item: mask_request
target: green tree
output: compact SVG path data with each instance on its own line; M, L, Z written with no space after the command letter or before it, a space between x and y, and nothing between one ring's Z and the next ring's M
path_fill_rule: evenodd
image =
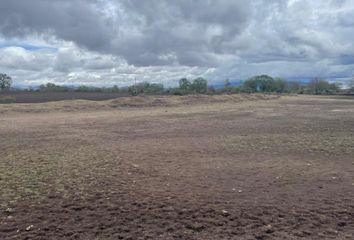
M246 91L251 92L275 92L276 90L275 84L275 80L271 77L267 75L260 75L251 78L245 81L243 86Z
M114 85L111 89L112 92L116 93L120 92L120 90L118 86L116 85Z
M163 84L151 83L146 83L143 87L144 92L149 93L161 93L164 91L164 87Z
M0 91L7 90L11 88L12 82L12 78L6 74L0 73Z
M82 92L110 92L110 89L109 88L101 87L103 88L91 86L82 85L77 88L77 91Z
M159 84L146 82L142 82L128 87L128 92L133 96L145 93L161 93L164 91L164 87L163 84Z
M191 90L196 92L199 93L207 93L208 89L208 83L206 79L199 77L201 78L198 78L194 80L193 81L191 85Z
M265 75L259 75L251 78L245 81L242 86L242 91L245 92L251 93L256 92L270 92L283 93L290 92L290 84L286 79L280 78L272 78L271 76Z
M141 90L137 84L133 85L128 87L128 93L133 96L136 96L140 94L141 92Z
M190 91L191 89L191 85L192 85L190 81L186 78L183 78L179 80L179 89L185 91Z
M243 91L246 92L251 93L260 91L259 90L259 88L257 80L255 78L251 78L247 80L243 83L242 88Z
M289 92L289 88L288 83L285 79L281 78L275 78L273 84L275 85L272 88L275 92L280 93L282 93Z
M65 92L70 90L70 88L62 86L57 85L53 83L45 83L47 84L43 84L39 86L40 91L47 92Z

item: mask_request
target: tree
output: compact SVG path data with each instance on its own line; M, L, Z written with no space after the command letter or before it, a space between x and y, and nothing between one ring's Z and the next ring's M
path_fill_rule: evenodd
M111 88L111 92L116 93L120 92L120 90L118 86L116 85L115 85Z
M251 78L247 80L243 83L242 89L243 88L242 90L245 92L251 93L256 92L260 91L259 90L259 88L257 80L255 78Z
M223 88L224 92L230 93L232 90L231 81L230 83L229 79L226 79L224 82L224 90Z
M313 94L331 94L335 93L339 90L339 86L337 84L333 83L329 83L328 81L317 78L315 78L308 83L307 87L309 92Z
M249 92L275 92L276 90L275 84L275 80L271 77L267 75L260 75L251 78L245 81L244 85L244 89Z
M301 82L294 81L290 81L292 82L288 82L288 91L292 93L303 93L303 88L300 83Z
M184 78L183 78L179 80L179 89L185 91L189 91L191 87L191 83L188 79Z
M144 87L144 91L147 93L160 93L164 92L164 86L163 84L151 83L147 83Z
M201 78L198 78L194 80L193 81L191 85L191 90L196 92L199 93L206 93L208 89L208 83L206 79L199 77Z
M289 92L289 87L288 83L285 79L281 78L275 78L273 83L274 85L272 89L274 91L278 93L282 93Z
M354 74L352 78L349 82L349 88L353 90L354 90Z
M68 87L62 86L57 85L53 83L45 83L47 84L43 84L39 86L40 91L47 92L65 92L71 90Z
M12 78L6 74L0 73L0 91L6 90L10 89L10 88L12 84Z
M164 89L164 88L163 84L152 83L146 82L142 82L128 87L128 91L131 95L135 96L140 94L149 93L163 93Z

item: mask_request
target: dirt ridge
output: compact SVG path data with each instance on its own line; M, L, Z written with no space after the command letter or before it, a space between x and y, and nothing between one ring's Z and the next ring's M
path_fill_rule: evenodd
M159 107L174 107L190 105L196 105L224 103L236 103L248 101L258 101L271 100L279 98L279 95L269 94L234 94L232 95L198 95L176 96L147 96L125 97L121 97L116 99L103 101L79 100L68 100L53 102L30 104L4 104L0 105L0 114L9 113L34 113L63 112L107 110L121 108L136 108Z

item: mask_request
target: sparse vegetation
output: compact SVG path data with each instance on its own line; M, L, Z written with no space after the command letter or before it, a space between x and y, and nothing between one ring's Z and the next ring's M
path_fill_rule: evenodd
M235 87L229 79L226 80L221 88L213 87L215 86L209 84L207 80L201 77L191 80L184 78L180 79L178 83L178 87L167 88L162 84L146 82L146 81L129 86L119 87L115 85L111 87L97 87L85 85L81 85L77 87L58 85L50 82L45 84L40 85L38 89L32 88L24 90L31 92L35 91L46 92L73 92L92 93L96 92L105 93L116 93L129 94L133 96L148 94L172 94L176 95L199 94L216 94L225 93L229 94L236 93L287 93L323 95L338 94L343 94L354 93L354 77L349 83L347 89L342 89L339 83L331 83L323 79L316 78L306 83L298 81L289 81L283 78L274 78L268 75L259 75L250 78L243 82L239 82ZM0 90L9 90L13 80L5 74L0 74Z
M197 78L192 81L188 80L187 78L183 78L179 80L179 87L174 89L172 89L173 94L178 95L182 95L195 93L202 94L208 93L208 81L205 79L200 77L198 78Z
M53 83L45 83L47 84L43 84L39 86L39 91L46 92L65 92L70 90L70 88L62 86L57 85Z
M271 76L265 75L260 75L251 78L244 82L242 86L242 91L244 92L255 93L263 92L261 93L299 93L302 88L300 83L296 82L289 82L285 79L281 78L272 78Z
M337 93L340 88L339 88L338 84L334 83L330 83L327 81L321 79L317 79L317 78L312 80L308 83L307 88L308 93L313 94L317 94L315 95L322 94L333 94Z
M83 85L80 86L74 89L75 92L95 92L112 93L117 93L121 92L121 89L116 85L115 85L112 87L101 87L103 88L89 86Z
M128 93L134 96L146 93L152 94L153 93L157 94L158 93L162 93L164 92L164 88L163 84L159 84L146 82L141 82L143 83L136 84L131 86L127 88Z
M226 79L224 82L223 91L226 93L232 93L235 88L234 87L233 88L229 79Z

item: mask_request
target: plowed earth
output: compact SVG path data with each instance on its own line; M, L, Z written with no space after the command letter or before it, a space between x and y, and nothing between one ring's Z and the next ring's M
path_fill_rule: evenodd
M244 96L237 95L212 97L162 97L136 98L103 102L70 101L42 104L12 105L0 105L0 239L96 239L206 239L354 239L354 99L333 97L287 96L281 98L269 96Z

